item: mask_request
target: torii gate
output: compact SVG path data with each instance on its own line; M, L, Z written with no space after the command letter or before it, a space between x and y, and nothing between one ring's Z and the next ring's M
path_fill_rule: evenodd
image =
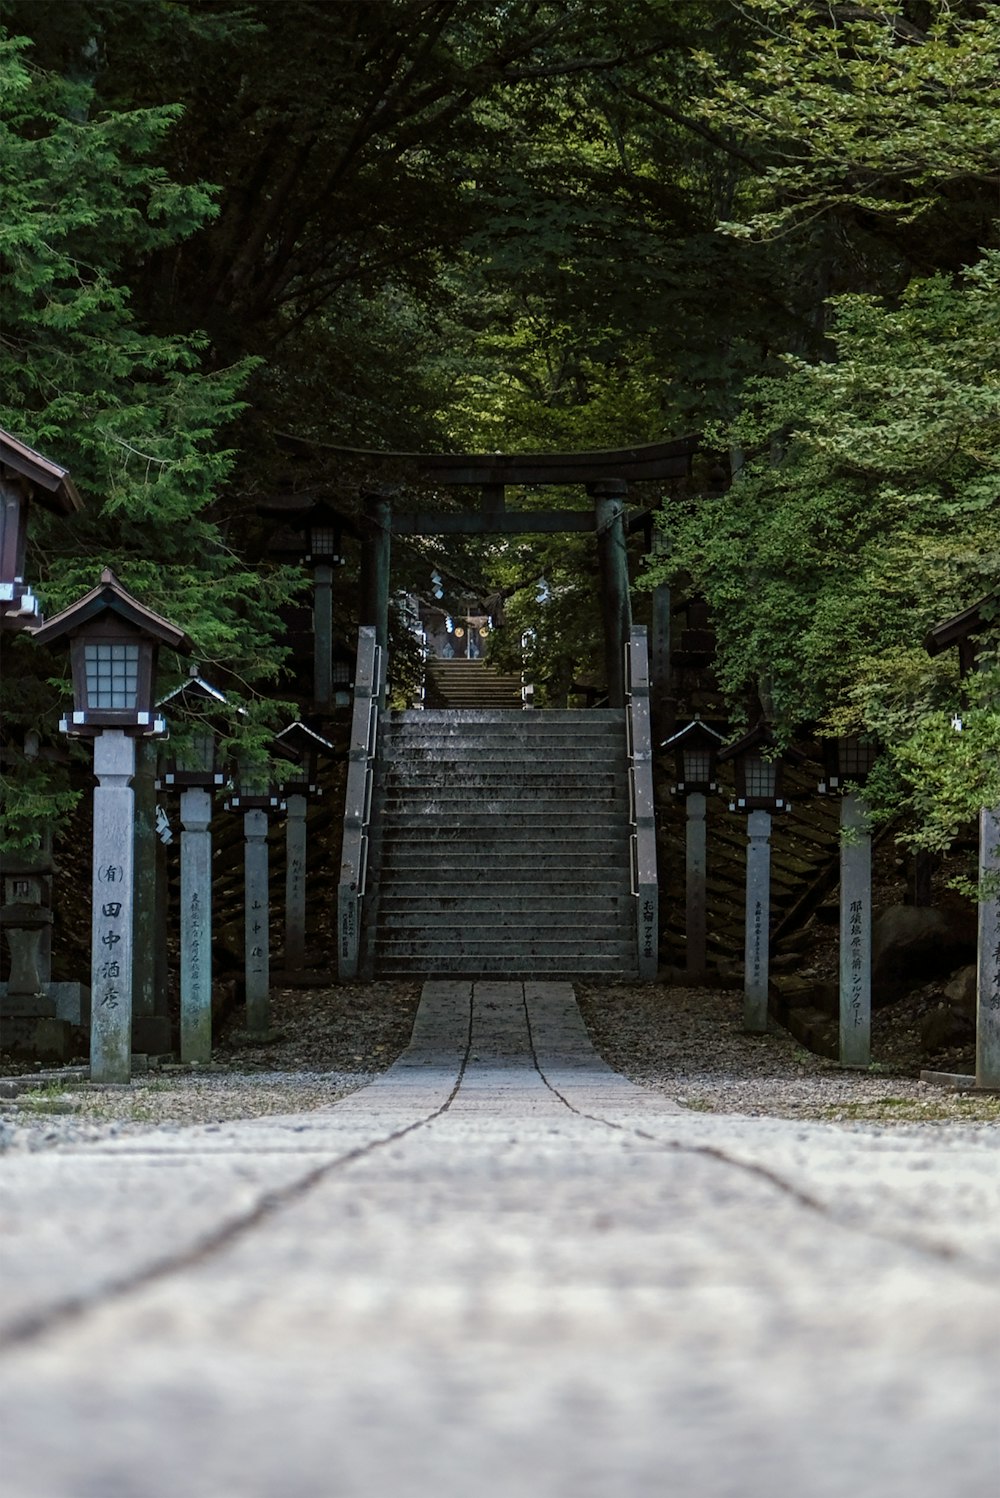
M374 626L378 644L387 647L392 535L523 535L595 531L597 540L609 707L625 707L624 651L631 623L626 543L625 503L630 482L675 480L687 477L701 438L695 434L671 441L612 450L542 454L423 454L359 450L291 436L279 439L287 449L363 474L361 527L362 563L359 624ZM506 491L511 486L537 487L583 485L593 500L593 510L507 510ZM402 484L440 488L479 488L479 509L463 511L401 510L394 502ZM654 696L665 688L669 667L669 622L653 623L651 658Z

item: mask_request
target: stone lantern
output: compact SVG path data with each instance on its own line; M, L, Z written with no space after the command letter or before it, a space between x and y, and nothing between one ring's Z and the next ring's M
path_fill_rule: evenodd
M744 1029L751 1033L765 1033L767 1028L768 1010L770 912L770 835L772 814L790 810L783 788L784 763L789 760L801 761L803 756L796 750L780 751L768 726L762 723L718 754L718 762L733 762L736 791L729 810L747 812L748 849L747 854L744 1000Z
M136 772L136 739L164 735L167 725L154 709L154 686L157 651L162 646L187 654L194 647L184 631L146 607L124 589L108 568L95 588L35 631L38 644L69 643L74 682L74 711L60 724L64 733L93 739L95 771L92 898L92 985L91 1074L95 1081L127 1082L130 1078L133 1001L133 921L135 898L135 810L132 782Z
M228 726L223 716L226 696L198 675L197 667L192 667L188 680L160 702L181 731L179 745L165 757L158 786L179 790L182 831L180 843L180 1054L182 1062L209 1062L212 1052L212 793L225 785L225 772L219 757L219 743Z
M677 780L672 792L684 798L686 811L686 967L690 976L704 974L707 960L706 899L707 861L706 816L707 794L716 790L716 758L723 740L720 734L697 718L661 744L661 749L674 754Z
M40 454L0 428L0 629L25 629L40 621L39 604L25 580L25 560L29 510L33 504L61 516L69 516L83 508L83 502L66 469Z
M321 795L318 779L319 756L331 756L335 753L333 744L297 720L281 731L275 739L276 747L295 756L295 763L279 778L286 811L286 864L284 965L286 982L296 979L302 981L305 959L307 860L307 815L308 797Z
M281 520L298 531L301 539L296 549L287 548L292 556L297 554L313 573L313 630L314 664L313 697L317 713L327 713L338 703L335 691L333 617L333 582L335 570L344 565L343 536L351 523L326 500L306 493L289 493L258 506L258 512L269 518Z

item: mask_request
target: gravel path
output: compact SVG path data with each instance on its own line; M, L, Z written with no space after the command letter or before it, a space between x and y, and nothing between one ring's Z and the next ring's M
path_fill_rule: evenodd
M278 990L272 997L273 1028L264 1043L251 1042L236 1020L222 1030L211 1069L168 1068L135 1077L129 1089L54 1080L12 1098L0 1098L0 1149L36 1150L196 1125L216 1126L236 1119L312 1111L361 1088L392 1063L407 1045L420 993L419 983L340 984L323 990ZM1000 1099L944 1093L898 1071L849 1073L804 1049L778 1026L767 1036L746 1036L741 1029L742 997L739 991L673 988L658 985L576 986L580 1007L595 1045L608 1064L634 1081L699 1112L816 1119L847 1124L933 1122L995 1123L1000 1120Z

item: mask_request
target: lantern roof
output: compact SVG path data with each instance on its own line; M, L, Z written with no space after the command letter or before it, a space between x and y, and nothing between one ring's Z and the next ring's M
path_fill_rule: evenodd
M0 427L0 469L28 481L32 487L32 499L43 507L59 515L69 515L83 509L83 501L67 469L36 451Z
M782 748L778 743L769 724L761 721L740 738L719 752L718 757L719 762L726 762L756 751L774 751L774 758L782 760L786 763L804 763L807 756L792 746Z
M60 612L34 632L32 637L37 643L48 645L76 632L104 614L113 614L157 642L188 655L194 648L193 642L183 630L141 603L120 584L110 568L102 570L100 583L81 598Z
M199 676L197 666L191 666L187 680L160 699L157 705L162 708L173 702L177 706L207 705L215 707L224 706L227 702L226 695Z
M312 753L334 755L336 751L333 744L300 721L296 720L278 733L275 738L275 745L288 752L296 758Z
M982 633L1000 620L1000 594L994 591L951 617L934 625L926 634L923 642L928 654L935 656L953 645L959 645L971 636Z
M673 750L686 746L714 747L724 742L724 736L696 716L694 720L665 740L661 742L660 749Z
M297 492L292 491L276 495L255 505L257 513L263 516L285 521L292 525L302 527L318 524L335 524L350 534L357 535L357 524L351 516L341 511L326 498L307 491Z

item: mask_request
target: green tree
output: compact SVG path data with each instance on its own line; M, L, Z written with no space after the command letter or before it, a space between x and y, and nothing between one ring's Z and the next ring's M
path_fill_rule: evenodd
M190 632L202 662L252 698L255 686L278 673L283 651L274 638L274 611L296 586L294 574L248 568L234 552L216 511L218 491L231 471L234 455L223 434L241 409L241 393L253 366L247 359L225 369L205 370L203 336L151 333L135 315L123 269L193 233L214 212L212 192L202 184L179 185L149 159L179 116L176 107L96 113L91 85L34 67L26 38L0 37L0 165L6 189L0 241L4 320L0 343L0 424L69 467L88 504L71 524L33 517L30 573L49 615L95 582L102 565L111 565L129 588ZM53 666L20 640L7 643L3 684L6 730L49 727L56 694L46 680ZM8 807L24 834L24 810L15 787L8 787Z

